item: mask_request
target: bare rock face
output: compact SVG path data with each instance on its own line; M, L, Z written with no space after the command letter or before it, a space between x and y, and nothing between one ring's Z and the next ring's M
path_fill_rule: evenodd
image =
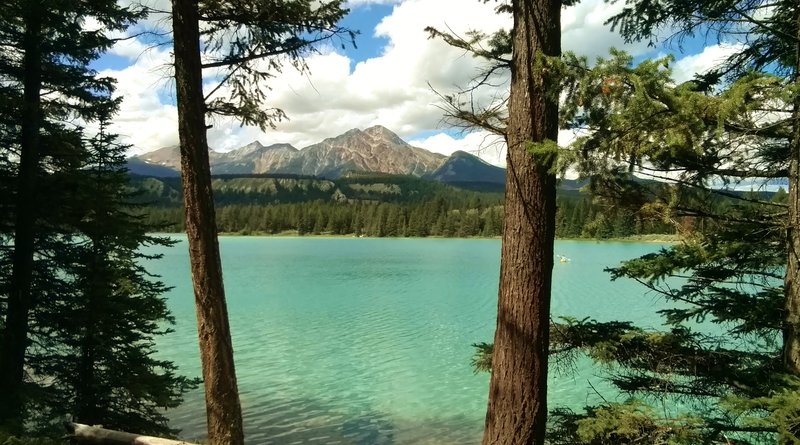
M146 163L151 165L165 167L179 172L181 167L180 148L178 145L174 145L161 148L132 158ZM209 160L212 166L214 165L222 154L209 149Z
M221 153L216 162L211 164L212 174L248 174L271 173L283 173L300 174L287 168L300 153L297 149L289 144L275 144L266 147L256 141L242 147L226 153Z
M303 157L300 170L305 174L337 178L349 171L360 171L423 176L432 172L444 162L445 157L408 144L392 132L380 125L363 130L354 129L340 135L302 149Z
M134 158L145 162L149 164L170 168L176 170L180 170L180 147L177 145L164 147L135 157Z
M445 162L445 156L409 145L394 133L382 126L374 126L365 130L353 129L343 134L299 150L288 144L263 145L257 141L226 153L209 151L212 174L249 174L274 173L309 175L330 178L337 178L350 171L413 175L420 177L430 175ZM180 170L180 158L178 146L171 146L138 156L140 161Z

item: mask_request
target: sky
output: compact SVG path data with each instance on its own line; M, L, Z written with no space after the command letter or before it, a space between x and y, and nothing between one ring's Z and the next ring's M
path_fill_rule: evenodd
M424 27L432 26L462 34L470 30L489 32L510 27L510 17L493 13L495 3L476 0L350 0L350 12L341 24L357 31L356 46L335 42L321 46L307 60L309 71L303 74L288 66L267 82L267 106L282 109L288 117L273 130L263 131L254 127L243 126L231 119L213 119L208 134L210 148L219 151L228 151L257 140L263 144L286 143L302 148L351 129L383 125L413 145L447 155L457 150L469 151L496 165L504 166L505 147L496 137L480 131L465 133L444 122L439 94L449 94L468 84L480 70L479 60L436 39L429 39ZM117 79L117 94L125 98L112 127L131 148L130 154L140 154L177 143L177 114L171 68L171 48L167 45L153 46L146 37L132 37L118 43L93 66L100 74ZM680 48L673 44L660 44L650 48L646 43L627 44L603 22L622 7L624 2L609 3L603 0L583 0L577 5L562 10L562 48L593 59L607 54L610 47L623 49L639 59L675 54L674 77L679 82L691 79L695 73L706 71L732 52L731 45L693 41ZM143 29L169 29L170 23L155 13L147 21L128 31L131 36ZM143 0L147 4L162 10L168 9L169 0ZM206 92L215 87L213 72L205 81ZM561 144L569 143L569 133L565 132L558 138Z

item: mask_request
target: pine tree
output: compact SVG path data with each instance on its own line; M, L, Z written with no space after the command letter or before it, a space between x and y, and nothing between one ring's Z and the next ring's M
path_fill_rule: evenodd
M479 78L477 87L492 80L499 72L511 70L511 89L508 99L486 104L470 104L465 108L459 94L444 96L447 113L456 125L481 128L504 137L507 145L507 168L497 325L495 336L496 345L483 444L510 443L543 444L546 424L549 318L556 208L556 186L559 80L551 68L560 56L560 8L573 2L552 0L513 0L510 4L503 2L497 10L513 15L512 32L501 31L492 36L473 32L465 39L428 27L430 34L488 61L490 66Z
M13 217L4 228L12 249L2 251L10 273L4 280L3 330L0 340L0 393L0 423L15 431L21 430L26 416L26 402L24 369L30 343L32 317L39 306L53 293L57 294L60 278L56 275L45 253L56 252L62 253L68 248L69 238L60 232L66 210L49 204L63 204L66 191L60 188L60 171L80 159L80 136L73 122L81 119L87 122L94 122L112 88L110 80L97 77L87 66L114 42L107 33L123 30L141 15L140 11L121 7L114 1L98 0L78 3L12 0L4 3L0 17L0 38L4 49L0 55L0 71L3 99L12 99L17 105L11 114L4 115L3 132L5 138L2 157L13 182L5 184L13 192L3 196L5 206ZM87 31L82 27L87 19L95 19L105 27L99 31Z
M612 22L629 39L652 39L662 29L677 29L679 37L700 32L713 32L720 38L746 36L746 45L712 71L676 88L669 79L668 60L646 63L634 70L614 61L595 71L594 80L575 90L575 103L595 133L579 143L585 153L614 153L639 171L674 184L662 189L656 203L641 207L693 233L686 243L628 263L612 271L613 276L634 278L679 305L663 312L671 332L645 332L633 326L601 324L566 330L562 349L585 348L596 360L622 366L613 382L626 391L640 396L692 400L694 418L667 419L648 412L650 439L696 441L727 443L735 438L744 443L797 443L800 439L800 407L798 399L800 360L800 286L796 285L798 274L799 215L800 95L797 86L800 73L800 7L795 1L727 1L713 2L675 0L631 2ZM617 431L636 406L591 409L586 419L568 422L601 435ZM786 205L758 194L743 194L719 189L728 184L755 182L768 178L789 178L789 189ZM641 205L641 196L652 191L636 185L623 174L605 175L598 181L607 192ZM710 320L720 325L727 338L723 341L691 326L692 320ZM596 173L598 156L589 156L584 164ZM676 275L687 281L682 287L673 286ZM583 439L597 440L599 436L585 433ZM613 345L617 353L601 345Z
M243 444L243 430L220 259L211 182L205 119L206 113L235 117L246 125L256 125L265 129L284 117L282 110L265 107L266 98L262 84L287 60L300 69L305 69L302 57L316 43L346 33L352 38L353 34L340 29L336 24L346 12L339 1L320 3L304 0L277 3L257 0L172 0L172 11L176 86L182 166L181 171L192 276L197 307L199 337L205 387L209 443L213 445L223 444L238 445ZM206 103L203 87L203 69L227 69L222 84L231 87L230 98L213 98L213 90L208 96L213 99ZM204 27L202 47L208 59L201 62L201 21Z
M776 443L798 443L800 411L794 349L797 307L793 287L798 273L794 262L796 214L791 193L796 184L798 130L798 3L791 1L677 1L630 1L614 22L629 38L650 38L667 25L675 25L679 32L715 32L748 37L744 49L716 70L685 84L674 86L667 68L671 60L649 61L632 68L628 57L617 52L591 69L585 61L569 56L564 62L565 79L580 79L565 90L569 96L561 121L588 130L590 135L576 143L584 173L594 175L593 192L636 211L638 221L658 219L691 232L687 242L613 269L613 278L635 278L677 306L663 312L668 328L663 332L640 329L628 322L602 323L565 319L551 327L552 348L558 358L572 359L581 352L612 369L611 380L620 390L640 399L588 408L583 414L558 409L550 434L551 443ZM789 177L788 207L760 196L748 196L720 188L732 183ZM630 171L673 182L669 185L647 186L631 180ZM491 366L492 345L481 345L475 363ZM722 333L710 334L691 325L697 320L713 321ZM678 412L663 409L679 399L690 411ZM661 401L659 411L641 401ZM676 288L676 276L686 283Z
M508 153L504 227L503 231L497 325L495 336L495 351L483 444L543 444L546 427L549 319L553 245L555 235L556 183L554 171L555 147L558 130L558 110L557 97L552 88L556 83L546 72L549 59L560 57L560 0L518 0L510 4L514 25L510 38L512 44L511 73L511 88L508 104L508 125L504 132Z
M77 218L72 222L77 235L66 254L60 253L60 271L67 279L61 294L52 297L36 310L37 349L30 354L29 365L36 375L47 376L53 382L45 388L46 398L38 402L34 421L45 426L70 414L75 421L109 428L155 435L172 435L178 432L169 427L163 410L175 407L181 402L183 393L196 386L196 382L176 374L176 368L172 362L154 358L155 337L170 331L163 324L174 322L161 295L167 290L163 283L153 280L141 262L159 257L141 253L142 246L174 244L169 239L147 235L152 228L135 215L125 164L126 147L115 142L116 137L107 133L103 122L99 133L84 143L84 156L63 178L74 192L69 204ZM114 103L109 103L108 113L114 110Z
M668 60L647 61L633 68L630 57L618 53L594 67L571 94L579 120L593 131L575 143L586 156L581 166L594 175L593 190L611 200L660 217L688 231L685 242L612 269L612 278L634 278L676 306L661 312L667 326L664 331L644 330L628 322L566 321L553 327L553 349L568 356L582 350L598 363L615 367L611 381L622 391L638 398L628 403L595 406L580 415L562 410L557 417L562 428L553 433L572 443L634 442L663 443L775 443L796 443L799 439L800 404L796 403L800 382L785 362L787 342L784 303L789 298L782 285L787 262L786 207L757 193L737 193L725 185L787 176L790 167L792 86L770 73L750 73L718 89L705 88L700 81L674 86ZM681 400L690 412L651 409L643 401L656 399L666 408ZM630 170L666 181L660 185L645 184L630 177ZM763 110L785 109L776 119L761 119ZM635 434L625 433L633 418L643 426ZM712 322L717 329L697 329L696 321Z
M747 77L751 71L780 75L787 86L787 94L782 98L783 112L791 114L790 135L782 134L777 137L789 139L787 175L789 184L788 217L786 247L788 258L784 281L784 358L788 371L800 376L800 281L800 229L800 168L800 6L794 0L725 0L711 3L698 0L635 1L610 21L618 27L622 35L631 40L652 39L662 28L675 27L683 35L692 35L706 26L720 38L732 36L736 39L746 36L747 44L717 69L701 77L701 84L712 84L726 74L730 77Z

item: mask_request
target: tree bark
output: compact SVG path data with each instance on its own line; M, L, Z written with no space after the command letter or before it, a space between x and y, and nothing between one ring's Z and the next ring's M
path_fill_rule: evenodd
M25 355L28 343L29 315L33 302L32 285L34 262L34 250L36 219L36 180L40 156L41 103L40 94L42 83L41 16L40 1L24 2L24 33L22 45L23 51L23 97L20 140L20 149L14 242L12 261L11 283L7 306L5 329L3 333L0 366L0 424L13 432L21 431L24 418L24 398L22 392L24 377Z
M532 143L558 140L558 92L548 91L548 77L540 56L560 56L560 0L514 0L512 4L514 19L512 77L506 140L508 145L504 227L503 231L498 309L489 397L483 441L484 445L506 444L510 445L543 444L546 427L550 297L554 251L556 183L551 157L533 155L529 149Z
M788 372L800 376L800 94L795 92L793 107L792 134L790 145L790 167L788 189L788 208L789 222L787 232L787 241L788 259L784 285L785 301L785 313L783 339L784 343L784 361ZM800 7L795 6L796 35L795 52L795 63L793 81L795 85L800 85Z
M212 193L205 121L205 108L202 83L198 5L196 0L172 0L176 87L181 155L181 166L186 226L198 324L198 331L205 389L208 435L208 443L212 445L243 445L243 432L241 414L233 357L233 351L225 299Z

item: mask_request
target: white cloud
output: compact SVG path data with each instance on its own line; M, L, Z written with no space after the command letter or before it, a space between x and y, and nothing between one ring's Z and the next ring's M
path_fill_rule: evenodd
M170 99L173 89L171 75L171 57L167 49L155 49L137 54L129 49L138 45L125 41L117 44L112 52L116 54L129 54L137 62L121 70L105 70L99 75L115 77L117 81L116 95L124 97L119 113L114 117L112 130L119 133L123 142L133 145L133 152L138 153L177 143L177 110Z
M425 138L409 140L409 144L435 152L447 155L459 150L473 154L492 164L502 167L506 167L506 146L503 138L483 130L458 135L462 137L455 137L445 133L439 133ZM558 137L558 141L561 146L569 145L577 136L572 130L561 130Z
M621 10L624 6L624 2L609 2L602 0L584 0L574 6L564 9L561 16L562 38L562 47L564 51L572 51L579 55L588 57L590 61L599 56L606 56L610 48L623 49L633 55L640 55L648 51L647 43L643 42L632 44L625 43L624 39L616 32L611 31L610 26L605 25L606 21Z
M438 153L449 155L456 151L464 151L480 157L489 163L500 166L505 166L505 144L501 137L484 131L476 131L461 135L461 138L457 138L445 133L439 133L426 138L420 139L410 140L409 144L419 147Z
M487 32L510 27L510 17L497 15L494 11L495 4L469 0L350 0L349 5L353 7L375 4L396 4L391 13L380 22L373 33L388 42L380 56L356 63L330 48L308 58L310 72L302 74L289 67L269 81L268 106L283 108L290 120L278 124L276 130L263 133L257 128L241 127L231 119L216 119L209 131L209 143L214 149L229 150L256 140L266 144L281 142L290 143L300 148L351 129L381 124L419 145L446 154L459 149L476 153L489 162L503 166L505 155L480 132L469 133L458 139L445 134L439 99L429 86L446 95L467 84L479 71L478 61L463 51L450 47L438 39L429 39L424 27L433 26L462 34L475 27ZM151 48L137 39L119 42L111 51L131 61L132 65L122 70L104 72L118 78L118 91L126 97L115 128L138 153L177 143L177 119L169 69L170 57L169 48ZM563 48L591 57L605 54L610 46L623 47L622 39L602 24L620 7L619 3L609 4L602 0L586 0L562 12ZM141 27L165 27L163 19L156 15ZM167 0L141 0L162 9L169 8ZM643 44L624 48L638 55L646 50ZM419 134L431 134L437 131L443 133L420 139Z
M697 74L703 74L723 62L736 52L741 51L743 46L740 44L727 44L723 43L705 47L701 53L686 56L676 61L673 67L673 78L676 82L681 83L691 80Z

